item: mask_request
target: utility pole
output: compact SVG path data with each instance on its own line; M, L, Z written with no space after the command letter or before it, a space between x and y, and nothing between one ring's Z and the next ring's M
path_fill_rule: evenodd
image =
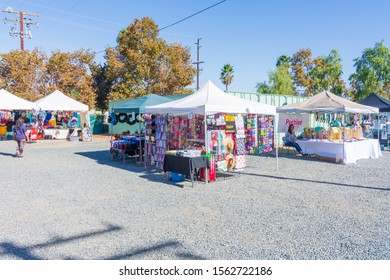
M198 65L197 66L197 85L196 90L199 90L199 77L200 71L203 69L200 69L200 64L203 63L204 63L204 61L200 61L200 52L199 52L201 45L200 47L200 42L201 38L198 38L196 43L195 43L197 46L197 61L192 64L194 64Z
M6 13L18 14L20 19L12 19L4 18L3 20L6 22L14 22L15 26L11 27L9 34L13 37L19 36L20 40L20 50L24 50L24 38L32 39L31 29L30 31L30 25L33 25L38 26L38 22L34 22L29 19L25 18L25 16L38 17L40 16L38 14L34 14L28 13L21 11L14 11L10 6L2 12ZM19 32L18 32L16 27L16 23L19 23ZM25 31L24 26L26 26L26 30Z

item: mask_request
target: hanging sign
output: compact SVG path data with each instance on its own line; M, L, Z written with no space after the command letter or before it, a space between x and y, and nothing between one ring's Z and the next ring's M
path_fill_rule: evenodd
M235 117L232 115L227 115L226 117L225 115L225 120L226 124L225 128L225 132L230 133L234 133L236 130L235 121Z
M309 126L310 114L290 114L280 113L279 115L278 130L279 133L286 133L290 124L294 124L295 132L303 132L304 128L305 127Z

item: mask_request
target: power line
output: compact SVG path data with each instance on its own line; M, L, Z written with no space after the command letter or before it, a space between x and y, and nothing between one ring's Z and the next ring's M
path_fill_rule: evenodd
M38 36L42 36L42 34L46 32L52 28L53 28L53 27L57 22L61 20L73 9L80 4L83 0L80 0L69 9L58 19L50 26L45 30L38 35Z
M161 31L175 25L184 21L194 16L199 14L216 6L222 4L222 3L227 1L228 0L223 0L202 10L190 15L185 18L174 23L159 29L159 31ZM102 50L102 51L95 52L95 54L101 53L105 51L106 50ZM200 38L199 40L198 38L198 44L199 42ZM202 61L201 63L203 63ZM198 50L199 52L199 49ZM199 59L198 60L199 62Z
M218 5L222 3L227 1L228 0L225 0L221 1L200 11L193 14L189 16L188 16L185 18L174 23L159 29L159 31L161 31L165 29L175 25L184 21L192 17L201 13Z
M61 20L61 23L64 23L69 25L82 27L93 30L98 31L99 31L112 34L117 34L117 31L110 30L92 26L90 25L83 24L70 21L65 20ZM44 18L51 21L55 21L55 22L59 20L59 19L42 15L41 18Z
M115 22L104 20L100 19L102 18L97 18L83 15L75 13L69 12L69 10L67 11L59 9L46 6L30 2L28 2L28 4L34 6L49 10L64 13L68 13L66 14L82 18L96 21L115 25L123 27L122 26L125 24L122 24ZM17 0L19 2L25 3L25 1ZM55 2L54 0L51 4Z

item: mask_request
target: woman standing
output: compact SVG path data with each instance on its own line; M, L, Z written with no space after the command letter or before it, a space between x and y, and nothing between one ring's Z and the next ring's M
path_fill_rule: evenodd
M19 157L23 157L24 146L27 139L27 142L29 138L26 127L24 124L24 120L21 118L19 118L13 128L13 134L14 140L16 140L18 145L16 151L16 156Z

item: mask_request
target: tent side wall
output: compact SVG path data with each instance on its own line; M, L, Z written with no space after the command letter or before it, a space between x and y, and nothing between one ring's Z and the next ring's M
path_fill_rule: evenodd
M137 123L133 125L130 125L126 123L122 123L118 122L116 125L111 125L110 123L108 127L109 131L108 130L109 134L120 134L125 131L129 130L132 134L133 133L137 130L139 130L139 124ZM108 107L108 111L111 112L113 108L118 107L122 107L122 104L129 102L130 99L125 99L123 100L109 100ZM133 112L129 112L127 113L131 113Z

